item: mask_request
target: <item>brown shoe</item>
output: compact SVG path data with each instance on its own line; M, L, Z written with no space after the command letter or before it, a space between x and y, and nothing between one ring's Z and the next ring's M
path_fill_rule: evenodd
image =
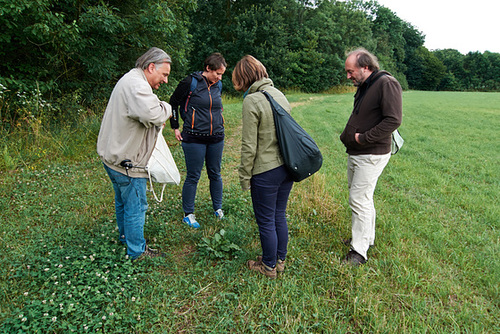
M276 271L280 273L284 272L285 268L285 260L282 260L278 259L276 265ZM257 262L262 261L262 256L258 256L257 258Z
M135 259L134 260L134 261L141 260L147 258L164 257L167 255L163 253L162 253L155 249L151 248L146 245L145 251L138 257Z
M277 272L281 272L280 273L284 272L285 268L285 260L278 259L277 261L276 268Z
M248 268L251 270L257 271L271 279L276 279L277 275L276 270L276 268L271 268L266 265L261 261L257 261L249 260L247 263Z
M364 257L355 251L356 250L351 249L348 253L345 258L342 262L344 264L349 264L353 266L358 266L366 263L367 261Z

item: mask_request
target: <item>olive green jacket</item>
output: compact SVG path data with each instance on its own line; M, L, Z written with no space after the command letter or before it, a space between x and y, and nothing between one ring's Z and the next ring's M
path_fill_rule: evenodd
M246 190L250 188L250 180L253 175L259 174L281 166L284 163L279 150L274 123L273 113L270 104L264 95L258 91L264 90L270 94L283 108L289 112L291 111L291 107L287 99L279 90L275 88L271 79L265 78L252 84L248 91L248 95L244 98L242 110L242 132L241 163L239 169L239 176L242 189Z

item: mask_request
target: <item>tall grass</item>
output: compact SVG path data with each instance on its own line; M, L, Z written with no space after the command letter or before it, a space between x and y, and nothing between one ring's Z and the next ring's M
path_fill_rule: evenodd
M368 264L359 268L343 266L339 262L348 250L341 240L350 236L350 222L345 175L346 155L338 138L352 109L352 93L332 95L289 93L294 116L316 139L324 155L324 167L309 179L294 185L288 209L290 240L286 272L272 282L245 268L245 261L260 254L260 245L249 194L240 190L238 178L241 100L227 100L224 106L227 132L223 161L225 220L219 221L213 217L206 175L201 177L196 204L196 214L203 228L192 231L182 224L181 187L168 187L165 201L159 205L150 197L145 232L150 241L168 254L166 258L132 264L124 258L125 250L119 245L115 226L112 187L94 151L100 118L90 114L78 129L44 129L44 136L51 140L34 139L34 132L11 133L0 142L5 149L2 156L14 159L8 168L5 157L0 179L0 251L0 332L53 333L80 332L137 333L245 332L376 333L499 333L499 197L500 153L498 130L500 115L500 93L445 93L409 91L404 93L404 121L400 129L406 145L390 162L380 179L375 196L377 211L377 236ZM185 171L182 150L169 131L165 134L182 175ZM39 150L51 152L37 156L32 150L33 140L38 140ZM219 245L237 245L228 252ZM215 254L207 246L220 247Z

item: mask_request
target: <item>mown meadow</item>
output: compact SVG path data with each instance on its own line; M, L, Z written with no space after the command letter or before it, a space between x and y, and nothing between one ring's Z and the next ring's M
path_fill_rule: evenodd
M168 254L166 258L132 262L125 258L125 251L117 241L112 187L94 150L102 111L74 112L80 117L76 126L45 127L38 109L27 114L15 131L3 133L0 143L0 333L206 333L498 333L500 329L500 217L500 93L427 92L407 91L404 95L404 120L400 131L406 141L403 149L393 157L380 179L375 197L377 212L377 236L367 264L357 269L340 263L348 249L341 240L350 236L350 211L347 203L346 154L338 138L352 109L353 93L331 94L288 93L295 119L317 140L324 157L323 168L310 178L294 185L288 208L290 239L286 272L273 281L248 270L245 263L259 254L260 246L249 193L240 190L238 179L241 99L226 98L224 108L227 134L223 162L225 220L215 220L212 212L206 175L201 176L195 211L202 228L194 230L182 225L181 186L168 186L163 203L158 203L150 196L145 233L150 242ZM164 132L182 175L185 171L182 150L170 130Z

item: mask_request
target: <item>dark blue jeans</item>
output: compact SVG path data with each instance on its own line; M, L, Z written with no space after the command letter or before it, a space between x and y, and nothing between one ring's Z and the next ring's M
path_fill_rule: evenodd
M293 181L283 165L279 167L263 173L255 175L251 178L251 194L254 212L259 230L264 264L270 267L275 267L278 258L284 260L287 254L288 234L288 229L286 217L286 209L289 195L293 185Z
M220 172L221 170L221 164L224 141L204 144L198 143L190 143L182 142L182 146L185 158L187 173L182 192L182 202L184 213L194 213L196 192L198 183L204 163L205 163L208 176L210 183L209 187L214 211L222 208L222 204L223 184Z

